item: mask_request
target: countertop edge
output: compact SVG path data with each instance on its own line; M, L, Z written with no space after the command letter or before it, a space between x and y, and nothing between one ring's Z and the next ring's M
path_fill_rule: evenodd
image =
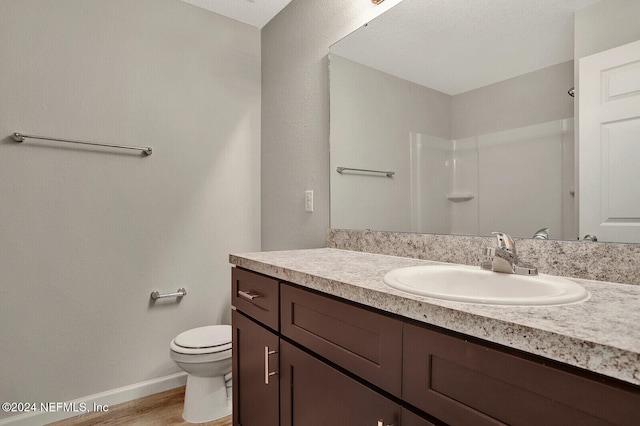
M427 324L432 325L570 365L640 386L640 353L618 348L555 332L468 312L454 308L430 303L426 300L418 300L390 292L362 287L345 281L325 278L306 272L247 257L241 254L229 254L229 262L233 265L324 293Z

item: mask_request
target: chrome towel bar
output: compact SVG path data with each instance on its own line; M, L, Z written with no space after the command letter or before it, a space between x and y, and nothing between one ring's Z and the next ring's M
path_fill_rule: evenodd
M376 173L384 174L388 177L391 178L396 173L392 171L384 171L374 170L364 169L352 168L342 167L338 166L336 169L337 172L341 174L345 171L355 171L359 172Z
M183 288L179 288L176 293L161 294L157 291L153 291L150 296L152 300L156 300L161 298L176 297L182 297L186 295L187 293L185 289Z
M14 141L20 143L27 139L35 139L68 143L107 147L142 151L145 156L148 156L152 154L152 147L142 147L121 145L109 144L98 143L83 141L65 139L32 135L28 135L16 132L12 136Z

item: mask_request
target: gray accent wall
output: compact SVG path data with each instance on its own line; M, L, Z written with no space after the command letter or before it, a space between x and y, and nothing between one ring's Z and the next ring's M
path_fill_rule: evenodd
M451 134L453 139L459 139L561 119L574 117L574 99L566 93L573 85L573 61L568 61L461 94L452 97L452 127Z
M369 0L357 1L331 0L323 1L294 0L262 29L262 159L261 163L262 207L262 250L309 248L324 246L325 230L330 226L329 185L329 109L328 54L329 46L370 20L395 2L389 1L375 7ZM304 190L314 190L314 213L304 212Z
M640 39L640 27L638 23L640 18L640 2L636 0L604 0L575 12L575 39L574 50L576 59L580 58L632 42Z

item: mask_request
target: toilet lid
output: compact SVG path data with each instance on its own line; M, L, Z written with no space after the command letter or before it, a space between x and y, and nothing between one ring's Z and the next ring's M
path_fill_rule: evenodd
M231 326L227 325L214 325L212 326L207 326L191 329L181 333L174 339L175 344L180 347L192 349L207 348L212 348L217 346L230 345L232 337Z

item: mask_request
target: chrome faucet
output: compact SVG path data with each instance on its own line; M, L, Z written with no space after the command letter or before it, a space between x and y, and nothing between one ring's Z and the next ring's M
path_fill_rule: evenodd
M498 272L525 275L538 275L537 268L529 264L520 261L517 255L515 243L511 237L507 234L502 232L493 232L492 234L497 236L497 247L486 247L483 251L483 258L480 265L482 269Z

